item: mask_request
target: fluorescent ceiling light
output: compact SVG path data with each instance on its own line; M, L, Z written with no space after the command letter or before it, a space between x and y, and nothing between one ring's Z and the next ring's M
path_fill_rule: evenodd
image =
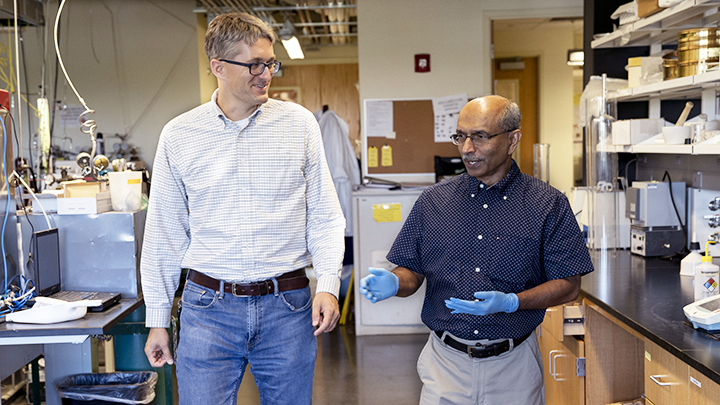
M304 59L304 54L300 45L299 41L296 36L292 36L291 38L286 40L282 39L281 41L291 60L292 59Z

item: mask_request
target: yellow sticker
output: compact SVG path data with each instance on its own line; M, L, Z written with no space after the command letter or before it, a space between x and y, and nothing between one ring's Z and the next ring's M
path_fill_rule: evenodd
M401 209L401 203L390 203L386 204L373 204L373 218L378 222L399 222L402 220Z
M368 148L368 167L372 167L374 168L378 167L378 152L377 147L372 146Z
M382 147L381 165L384 166L392 166L393 164L392 151L392 147L388 145L386 145Z
M127 184L139 184L141 183L141 179L128 179Z

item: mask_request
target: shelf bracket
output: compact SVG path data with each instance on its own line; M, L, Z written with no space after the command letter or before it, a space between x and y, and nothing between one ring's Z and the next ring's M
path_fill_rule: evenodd
M703 89L701 97L701 112L707 115L707 120L710 121L715 120L717 115L717 96L715 88L711 88L709 89Z

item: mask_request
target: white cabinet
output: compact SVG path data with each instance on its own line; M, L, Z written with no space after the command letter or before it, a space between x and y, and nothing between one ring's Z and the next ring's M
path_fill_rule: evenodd
M365 189L353 193L354 237L354 299L356 335L418 333L430 331L421 321L421 311L425 293L425 284L412 296L404 298L394 297L373 304L358 292L361 278L369 274L368 267L378 267L391 270L394 266L385 258L422 189L403 190Z

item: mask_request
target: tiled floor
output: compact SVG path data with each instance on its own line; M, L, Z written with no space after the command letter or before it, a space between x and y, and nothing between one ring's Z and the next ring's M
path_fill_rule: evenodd
M374 405L379 404L414 405L419 402L421 384L416 371L416 361L427 339L427 334L415 335L355 336L353 325L340 326L332 333L319 336L318 356L316 364L313 399L313 405ZM259 397L252 378L245 378L238 394L238 405L259 405ZM15 398L9 405L27 405L24 394Z

